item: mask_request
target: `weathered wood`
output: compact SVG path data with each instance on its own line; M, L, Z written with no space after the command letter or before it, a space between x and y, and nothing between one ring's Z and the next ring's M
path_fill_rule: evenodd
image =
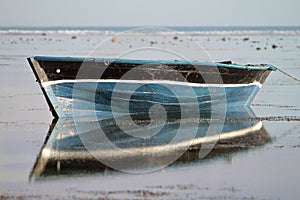
M145 65L143 66L135 64L117 63L112 63L107 66L102 62L80 62L42 61L38 61L39 65L44 73L39 70L37 72L42 82L58 80L73 80L77 78L84 79L120 79L128 72L136 67L136 76L127 78L125 79L144 80L151 80L160 79L176 81L185 80L192 83L202 83L211 84L215 83L234 84L240 84L251 83L255 81L260 82L262 85L271 71L272 70L249 70L230 68L222 67L200 66L196 66L197 70L194 65L168 65L167 68L162 68L161 65ZM78 70L82 67L82 71ZM81 74L77 76L79 71Z

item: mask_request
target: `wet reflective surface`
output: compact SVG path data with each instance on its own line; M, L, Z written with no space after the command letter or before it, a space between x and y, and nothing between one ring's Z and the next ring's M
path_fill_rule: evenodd
M77 123L69 119L60 119L51 123L46 139L30 175L30 180L34 181L53 176L98 173L107 173L107 171L119 171L118 166L122 166L121 170L129 170L129 172L143 172L143 170L156 169L156 170L171 164L176 167L176 163L183 163L194 162L200 160L199 155L200 148L208 152L204 159L212 159L219 156L231 154L237 152L262 146L271 141L271 138L261 122L256 117L251 108L240 108L228 113L222 125L222 131L212 135L207 134L212 119L182 119L162 124L163 127L158 134L147 138L139 138L131 136L119 129L114 118L108 118L94 122L88 122L84 121ZM102 132L117 148L112 149L107 146L107 142L103 137ZM175 143L171 141L177 134L182 134L181 139ZM197 130L195 137L191 139L189 135L192 130ZM178 130L180 123L185 123L184 129L179 133ZM146 123L147 119L139 118L136 122L141 123ZM168 163L164 163L164 159L170 157L175 158ZM115 162L111 162L106 165L107 160L115 160ZM195 121L199 121L194 129L190 126L195 126ZM149 131L144 128L136 131ZM250 117L255 120L249 121Z
M300 195L298 187L300 183L299 171L300 165L299 140L300 134L299 115L300 111L299 96L299 84L277 72L271 74L254 100L252 107L257 117L247 119L246 115L227 121L233 127L232 131L249 127L261 121L264 128L253 134L246 134L242 137L228 140L224 140L216 145L213 151L203 159L199 159L199 145L195 150L191 148L175 162L167 167L150 173L137 174L120 172L109 168L103 168L103 164L89 154L89 158L96 160L91 167L73 151L76 137L63 131L75 128L70 122L56 122L55 130L49 131L52 118L51 114L33 74L25 58L36 54L61 56L62 55L83 56L96 45L108 37L90 34L80 35L75 39L71 39L71 35L54 33L44 36L40 34L27 34L1 35L0 39L2 46L0 60L1 75L0 114L0 194L1 198L9 197L14 198L37 199L99 199L103 198L110 199L184 199L191 198L198 199L202 198L213 199L297 199ZM226 35L226 42L222 42L224 32L220 35L200 35L195 37L207 50L215 61L230 59L238 63L270 63L280 67L295 76L300 78L299 61L299 51L300 41L298 35L264 33L255 35L243 32L239 35ZM184 42L174 41L172 37L159 36L144 36L144 43L148 44L152 41L156 41L160 44L164 41L167 48L172 47L183 50ZM127 36L125 43L119 38L120 43L113 44L119 49L128 50L128 44L135 45L136 37ZM73 164L58 158L58 151L62 157L68 151L81 162ZM106 132L110 139L123 148L130 144L127 136L121 141ZM189 48L187 52L195 60L199 59L199 51ZM50 157L41 156L48 143L52 153ZM63 133L66 137L65 143L60 143L57 138L59 133ZM281 43L282 47L273 50L269 45ZM165 144L160 140L153 140L149 145ZM104 50L103 55L110 57L114 51ZM173 135L171 123L165 131ZM82 145L78 145L78 152L86 152ZM58 128L59 125L67 124L69 128ZM84 133L85 126L79 126L80 132ZM54 148L52 144L60 144L59 148ZM112 132L121 135L120 131ZM138 165L142 168L149 165ZM137 143L140 148L143 143ZM247 37L249 41L242 41ZM201 130L206 130L205 125ZM261 47L260 51L255 49Z

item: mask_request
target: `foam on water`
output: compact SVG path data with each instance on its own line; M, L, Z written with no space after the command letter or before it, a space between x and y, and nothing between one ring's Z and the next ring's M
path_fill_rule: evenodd
M125 32L129 30L134 30L127 33L129 35L146 35L150 34L161 35L194 35L198 36L215 35L238 35L236 36L248 35L300 35L300 27L155 27L151 28L151 32L143 30L143 28L129 27L0 27L0 35L12 34L13 35L37 35L46 34L51 35L55 34L66 35L101 35L105 36L109 35L113 35L119 32Z

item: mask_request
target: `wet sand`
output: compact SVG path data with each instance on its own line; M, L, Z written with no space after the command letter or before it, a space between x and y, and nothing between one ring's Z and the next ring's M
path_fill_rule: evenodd
M182 35L148 35L141 36L133 35L118 36L112 40L112 35L55 33L35 34L0 34L0 67L1 71L0 78L1 89L0 100L0 199L111 199L197 199L201 198L216 199L267 199L271 198L296 199L300 194L298 187L300 180L299 170L300 166L300 84L278 72L272 72L253 102L252 107L257 117L260 118L270 138L268 142L260 146L250 145L246 149L240 148L230 151L223 152L202 160L196 159L186 162L178 162L159 171L143 174L129 174L108 170L92 172L82 169L71 174L65 174L55 173L40 180L32 181L29 177L42 148L52 121L52 116L31 70L26 61L26 57L34 55L85 56L102 41L107 40L101 47L97 49L97 54L106 57L119 54L127 50L138 48L142 45L172 50L188 56L189 60L212 60L216 61L231 60L237 63L269 63L281 68L296 77L300 78L299 57L300 42L299 35L285 34L226 34L194 35L193 37L206 51L188 40ZM134 58L147 58L148 54L144 50L128 55ZM153 52L152 57L160 55L161 59L169 58L169 54Z

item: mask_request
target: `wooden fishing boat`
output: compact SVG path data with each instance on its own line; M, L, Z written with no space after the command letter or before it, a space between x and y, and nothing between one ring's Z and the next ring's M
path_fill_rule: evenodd
M152 106L158 104L162 105L168 113L181 113L180 105L186 105L185 110L187 113L195 109L195 105L199 111L200 115L209 115L213 109L218 110L221 108L229 109L233 107L248 107L251 103L259 90L271 71L277 70L274 66L268 64L252 65L240 65L229 62L218 63L206 62L136 60L96 58L55 57L37 56L27 58L47 101L54 118L70 118L74 117L74 112L77 112L76 117L98 116L102 117L106 115L111 116L112 111L119 113L125 113L124 105L127 105L130 113L143 113ZM116 102L112 105L112 101Z

